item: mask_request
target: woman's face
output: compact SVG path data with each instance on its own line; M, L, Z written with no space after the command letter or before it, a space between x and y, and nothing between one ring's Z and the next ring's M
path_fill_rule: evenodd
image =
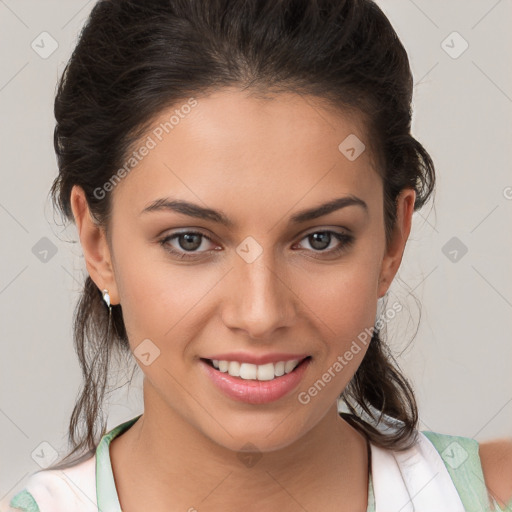
M163 112L137 148L138 163L114 188L110 246L91 264L92 243L83 244L89 271L100 289L109 288L112 304L121 304L130 344L145 375L145 408L183 421L217 443L237 451L249 441L263 451L284 447L303 436L336 406L336 399L355 373L367 350L368 332L375 324L377 300L385 293L399 265L408 232L415 192L409 191L401 198L399 219L405 219L401 239L390 249L385 246L382 183L372 165L365 133L357 123L319 105L313 98L283 93L272 99L256 99L234 89L226 89L209 96L183 103ZM243 363L270 355L281 361L309 356L290 376L258 381L230 377L239 387L228 383L226 392L217 383L224 374L203 360L222 355ZM351 199L319 214L304 214L332 201ZM166 200L192 203L177 210L162 206ZM269 375L268 359L259 359L267 363L259 376ZM254 367L244 366L249 377Z

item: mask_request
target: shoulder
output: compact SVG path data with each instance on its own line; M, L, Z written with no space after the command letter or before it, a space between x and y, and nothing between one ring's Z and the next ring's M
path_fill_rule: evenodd
M479 452L486 485L490 493L497 501L500 506L508 504L512 501L512 438L502 438L483 442L479 446Z
M96 457L92 456L84 461L62 469L42 470L32 474L27 479L21 491L14 495L6 498L1 502L0 512L16 511L31 512L68 512L72 510L78 512L88 512L97 511L95 468Z
M479 450L479 442L472 438L429 431L422 431L438 453L439 459L437 465L439 469L439 464L444 465L465 509L470 510L491 510L495 510L495 503L485 481Z

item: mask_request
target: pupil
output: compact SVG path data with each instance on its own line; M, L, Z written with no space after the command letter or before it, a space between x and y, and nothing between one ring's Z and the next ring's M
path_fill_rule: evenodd
M329 246L330 240L330 234L326 232L319 232L321 233L316 233L309 235L312 240L311 245L316 249L324 249Z
M181 238L185 239L185 243L180 243L180 246L184 249L190 250L197 249L200 245L200 236L202 235L194 234L184 234ZM196 242L199 241L199 243Z

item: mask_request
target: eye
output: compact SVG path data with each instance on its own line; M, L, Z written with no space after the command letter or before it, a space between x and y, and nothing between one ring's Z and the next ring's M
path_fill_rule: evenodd
M194 231L184 231L164 237L159 243L166 251L180 259L197 259L204 253L208 252L207 244L204 240L213 243L212 239L203 233ZM354 243L354 236L330 230L312 232L301 239L307 240L311 247L313 252L323 255L335 256L347 250ZM332 248L325 250L337 240L338 244ZM171 242L177 240L177 244L174 247ZM217 248L212 250L219 250L217 245Z
M158 242L163 246L165 250L181 259L196 258L208 250L204 248L204 240L212 242L211 238L200 232L187 231L185 232L180 232L166 237ZM169 242L177 240L178 248L172 246ZM202 246L204 250L198 251Z
M307 240L314 252L331 256L337 255L347 250L354 243L354 237L346 233L338 232L330 230L323 231L316 231L305 236L302 240ZM333 248L326 250L332 243L337 241L339 243Z

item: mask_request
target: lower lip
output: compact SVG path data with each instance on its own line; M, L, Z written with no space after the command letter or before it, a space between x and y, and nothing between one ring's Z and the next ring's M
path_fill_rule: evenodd
M234 400L251 404L262 404L276 401L289 393L298 386L311 360L312 359L308 358L300 363L298 367L291 372L280 377L277 377L270 381L247 380L237 377L233 377L228 374L215 369L203 360L200 360L200 365L217 388L226 395Z

